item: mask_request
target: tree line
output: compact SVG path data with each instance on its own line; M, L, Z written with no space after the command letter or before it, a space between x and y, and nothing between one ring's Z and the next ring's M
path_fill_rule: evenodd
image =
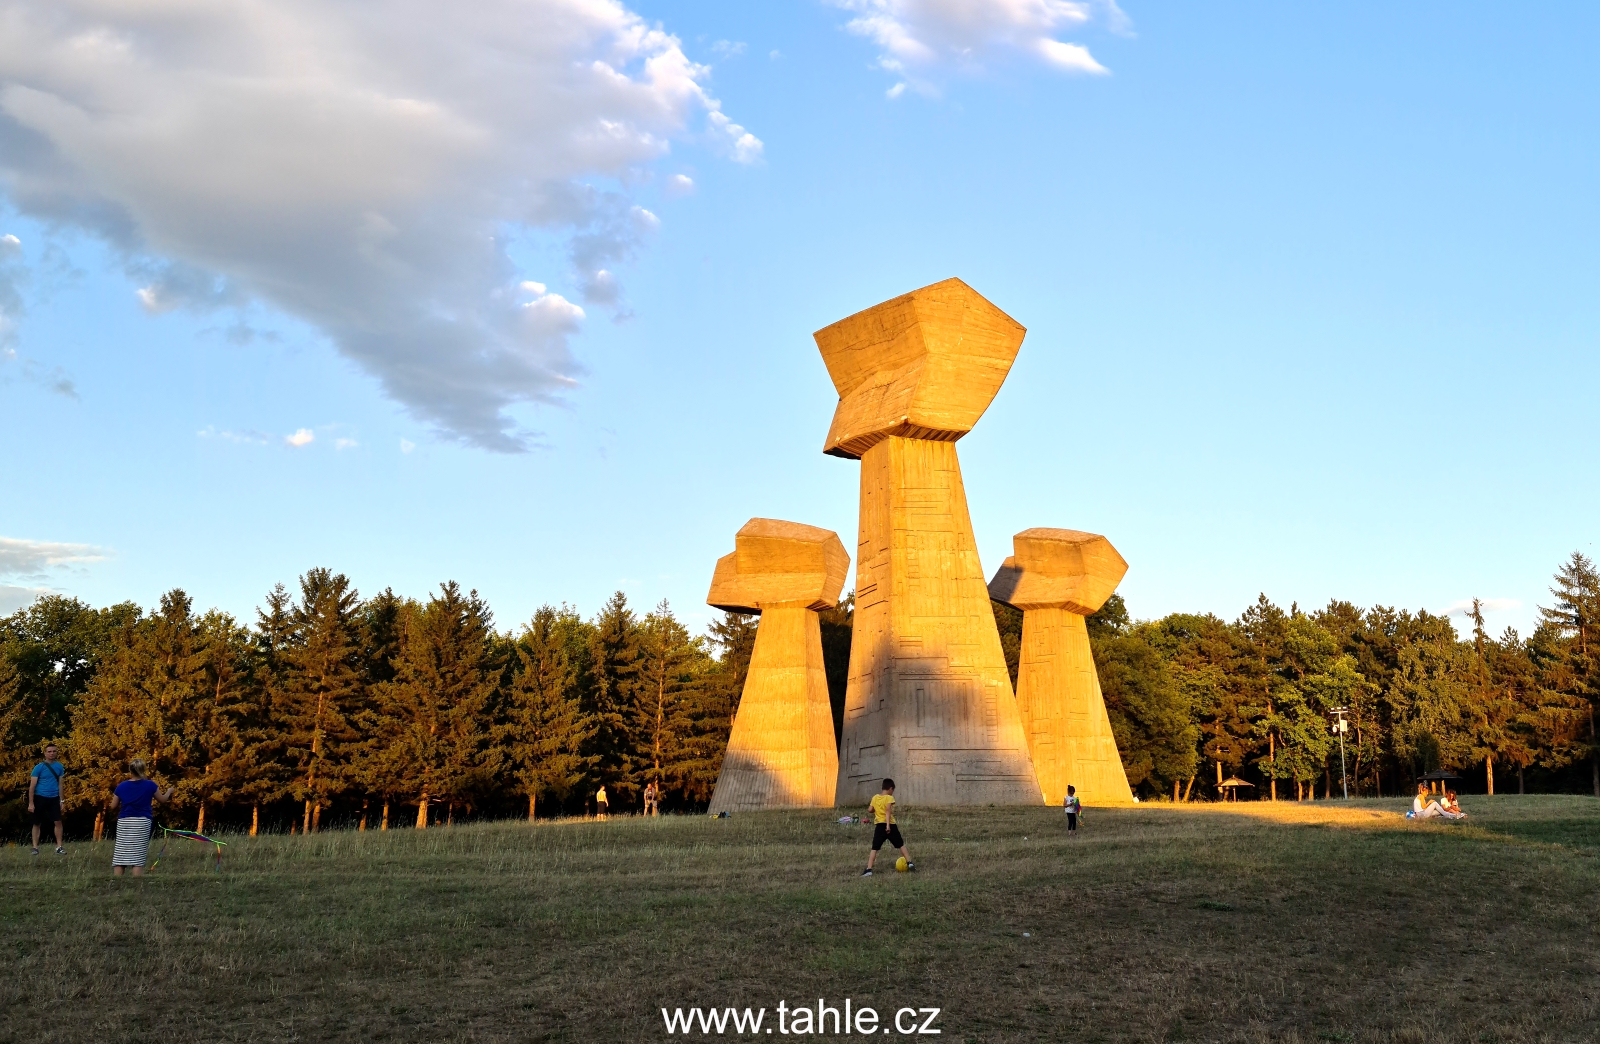
M330 812L386 829L397 807L413 812L416 826L521 804L532 819L545 801L562 810L603 784L623 804L656 780L668 807L704 804L713 788L754 639L755 618L730 615L706 636L693 636L664 603L640 615L620 591L589 621L568 606L542 608L516 633L498 632L485 602L451 581L423 602L386 591L363 601L345 576L315 568L300 578L297 593L274 587L249 628L219 610L197 614L187 593L173 589L148 615L130 602L99 610L65 597L45 597L0 622L0 734L5 784L19 793L45 739L59 742L68 767L68 805L95 810L95 836L103 830L104 802L134 756L146 759L153 777L176 787L172 807L203 829L208 815L247 813L254 831L265 809L296 831L316 832Z
M1266 798L1338 796L1347 778L1351 795L1407 794L1418 776L1441 770L1472 775L1471 788L1492 794L1515 774L1517 793L1526 792L1530 773L1542 789L1600 791L1600 745L1596 741L1596 703L1600 696L1600 577L1591 561L1576 551L1555 573L1551 607L1539 609L1540 622L1527 638L1508 628L1498 638L1487 633L1480 600L1471 603L1471 636L1461 640L1447 616L1382 607L1363 609L1337 599L1318 611L1284 610L1263 596L1230 623L1213 615L1175 614L1149 622L1132 623L1117 596L1088 621L1097 667L1130 784L1148 796L1217 798L1223 777L1241 777ZM1021 613L1001 607L1002 640L1013 663L1020 640ZM1330 728L1340 708L1348 722L1341 765L1339 736Z
M207 816L314 833L333 815L360 826L453 821L456 816L582 812L600 784L616 806L633 807L647 782L658 781L666 808L703 808L713 789L754 644L756 617L727 613L694 636L664 603L639 614L619 591L589 620L569 606L545 606L515 632L499 632L485 602L451 581L423 601L385 591L363 600L344 575L313 568L290 590L275 586L248 627L218 609L198 614L184 591L172 590L148 614L130 602L98 609L68 597L46 596L0 621L0 782L18 796L45 740L58 741L69 766L68 807L102 833L107 797L135 755L175 790L174 809L203 830ZM1518 789L1600 789L1594 710L1600 686L1600 573L1576 552L1556 573L1551 602L1531 636L1488 634L1477 602L1464 640L1445 616L1335 601L1315 612L1280 608L1263 596L1234 620L1184 613L1136 623L1116 595L1088 623L1105 699L1131 785L1147 799L1216 799L1224 777L1242 777L1267 798L1335 796L1347 776L1352 794L1404 793L1416 775L1439 769L1479 773L1489 793L1515 773ZM837 733L846 692L852 609L849 597L823 615L824 653ZM996 602L996 619L1014 682L1023 616ZM1339 708L1349 720L1343 774L1331 721ZM19 796L0 803L0 819L20 821L25 806Z

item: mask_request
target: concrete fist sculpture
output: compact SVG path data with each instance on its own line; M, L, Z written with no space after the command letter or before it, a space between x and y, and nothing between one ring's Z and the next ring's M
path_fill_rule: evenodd
M707 603L734 612L761 614L749 670L709 810L713 813L768 808L833 806L838 760L823 660L818 610L834 607L848 571L849 557L834 532L797 523L753 518L735 536L736 551L718 560Z
M989 596L1024 613L1016 699L1046 802L1060 804L1070 783L1085 805L1132 804L1132 795L1111 728L1092 655L1085 619L1104 605L1128 569L1125 561L1105 537L1073 530L1029 529L1014 536L1014 555L1006 559L989 585Z
M1041 798L978 558L954 442L974 426L1000 387L1023 340L1025 329L958 279L950 279L867 309L817 332L814 337L840 397L824 452L862 461L855 614L838 772L837 800L844 805L865 804L886 776L896 779L901 794L920 804L1038 804Z

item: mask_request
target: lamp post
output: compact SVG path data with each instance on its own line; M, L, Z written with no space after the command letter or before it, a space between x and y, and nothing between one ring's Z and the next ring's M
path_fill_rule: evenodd
M1331 713L1337 716L1335 721L1332 725L1332 730L1339 738L1341 757L1341 781L1345 800L1349 799L1345 757L1345 746L1344 741L1348 728L1348 722L1345 717L1348 712L1348 708L1341 707L1332 709Z

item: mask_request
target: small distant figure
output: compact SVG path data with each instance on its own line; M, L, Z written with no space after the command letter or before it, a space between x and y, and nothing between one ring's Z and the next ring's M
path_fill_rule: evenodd
M32 817L32 856L38 856L42 828L53 826L56 843L55 854L65 855L63 836L61 779L64 774L64 767L57 759L58 749L55 743L48 743L44 749L44 760L34 767L30 775L28 809Z
M1466 814L1459 805L1456 792L1452 790L1447 790L1444 801L1440 803L1440 815L1444 818L1452 820L1460 820L1466 818Z
M907 870L914 871L916 866L911 860L894 817L894 796L895 784L892 778L884 778L881 793L872 798L870 806L874 819L874 834L867 866L862 876L872 876L876 856L886 840L907 860Z
M1081 801L1075 796L1075 786L1068 785L1066 795L1063 802L1069 836L1075 839L1082 808Z
M659 802L659 789L657 783L653 780L647 784L644 793L644 800L645 816L658 816Z
M157 784L148 779L144 760L136 758L128 763L132 778L115 787L110 808L118 813L113 859L113 871L116 876L123 876L124 867L131 867L133 877L142 876L153 824L153 803L166 803L171 797L175 788L169 787L163 795Z
M1417 792L1409 818L1420 819L1436 818L1443 816L1444 812L1439 803L1431 800L1428 786L1424 783L1418 783Z
M605 787L602 785L598 790L596 794L596 818L599 820L606 820L608 811L608 801Z

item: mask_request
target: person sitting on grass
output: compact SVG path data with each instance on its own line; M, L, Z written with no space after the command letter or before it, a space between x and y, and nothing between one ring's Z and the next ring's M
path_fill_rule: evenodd
M871 800L870 807L874 817L874 834L867 866L861 876L871 876L878 851L886 840L907 859L907 870L915 870L894 817L894 797L895 783L891 778L884 778L882 785L882 791Z
M1452 820L1458 820L1466 818L1466 814L1458 804L1456 791L1448 790L1445 795L1445 800L1440 803L1440 813L1442 817Z
M1420 819L1434 818L1442 816L1444 812L1438 802L1429 800L1430 792L1427 784L1419 782L1410 817Z

